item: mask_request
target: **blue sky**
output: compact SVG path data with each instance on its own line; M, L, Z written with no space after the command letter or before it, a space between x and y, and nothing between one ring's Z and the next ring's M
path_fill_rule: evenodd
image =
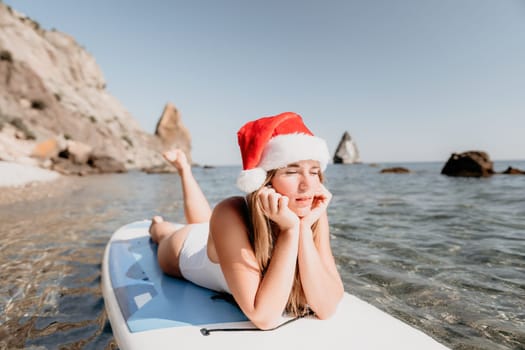
M525 159L525 0L353 0L301 1L208 0L176 1L95 0L87 1L53 0L3 0L17 10L34 19L47 29L53 28L71 35L95 57L104 74L109 92L121 102L147 132L152 133L165 104L170 101L180 109L184 123L192 134L193 160L202 164L241 164L235 132L248 120L287 111L299 112L315 134L326 139L332 154L345 129L356 140L363 162L446 161L451 153L475 149L487 151L493 160Z

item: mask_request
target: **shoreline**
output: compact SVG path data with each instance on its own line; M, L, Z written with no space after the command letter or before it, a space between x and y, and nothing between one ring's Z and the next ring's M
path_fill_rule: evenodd
M10 205L18 202L33 201L59 196L72 188L75 181L70 177L64 176L54 171L44 169L36 166L4 161L0 161L0 206Z
M47 182L59 179L62 175L54 171L41 168L36 166L5 161L0 161L0 186L3 190L6 187L22 187L34 183Z

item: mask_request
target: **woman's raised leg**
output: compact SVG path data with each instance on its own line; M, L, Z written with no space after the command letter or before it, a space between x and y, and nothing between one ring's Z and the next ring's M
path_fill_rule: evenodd
M163 153L164 158L177 169L181 179L183 194L184 211L187 224L192 224L205 222L209 222L211 215L211 209L207 200L192 173L191 165L189 164L185 155L181 150L175 149ZM152 218L149 230L152 240L158 244L158 250L157 254L159 265L164 272L175 277L182 277L179 266L179 255L186 237L191 229L191 226L178 225L165 221L159 215Z
M184 211L187 224L208 222L211 216L211 208L199 185L193 175L192 172L191 166L188 162L185 153L178 149L174 149L163 153L164 158L177 169L181 179L183 194Z

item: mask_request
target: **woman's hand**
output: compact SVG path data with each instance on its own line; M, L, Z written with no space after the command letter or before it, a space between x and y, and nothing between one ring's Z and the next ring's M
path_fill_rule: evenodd
M259 192L258 196L264 215L277 224L282 231L292 229L298 226L300 221L298 216L288 208L289 198L278 193L272 187L265 187Z
M184 170L189 169L190 165L185 154L182 150L178 149L172 149L162 153L163 158L168 161L171 165L175 167L178 171L180 173Z
M301 224L306 225L310 227L317 221L326 210L332 197L332 195L323 184L320 184L319 190L315 193L310 213L301 219Z

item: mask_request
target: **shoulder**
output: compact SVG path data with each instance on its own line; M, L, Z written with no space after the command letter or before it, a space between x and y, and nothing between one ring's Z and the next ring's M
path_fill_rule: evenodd
M210 233L218 252L230 252L229 255L233 254L232 251L243 249L250 246L249 239L249 229L247 224L245 199L242 197L231 197L219 202L214 208L210 220Z
M234 196L225 199L220 202L214 207L213 212L216 214L228 214L232 215L237 214L241 214L245 206L245 201L244 197L238 196Z
M228 226L241 224L241 226L245 226L245 220L246 206L244 197L239 196L235 196L224 199L220 202L214 207L210 221L211 225L215 227L217 223Z
M233 196L225 199L218 203L216 207L238 207L245 204L245 198L241 196Z

